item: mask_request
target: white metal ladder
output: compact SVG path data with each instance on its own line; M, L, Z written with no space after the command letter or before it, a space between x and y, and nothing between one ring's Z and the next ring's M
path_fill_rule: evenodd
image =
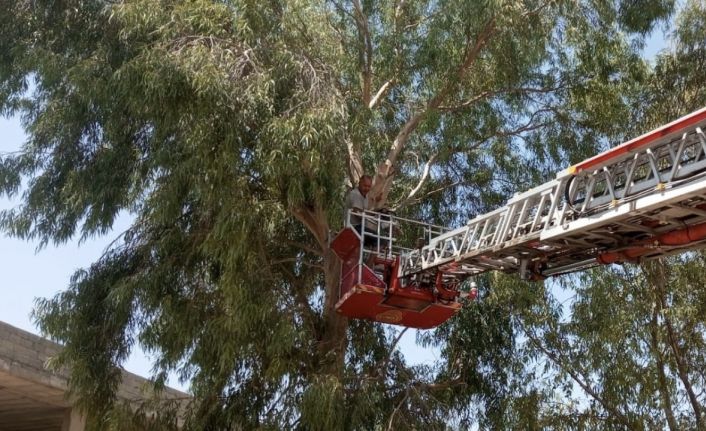
M402 276L435 268L458 275L469 276L492 270L519 272L523 277L532 272L550 275L577 270L598 264L595 259L602 251L619 249L639 240L681 227L706 222L706 136L702 130L706 125L705 108L576 165L558 174L555 179L514 197L503 207L470 220L466 225L433 238L423 248L402 254Z

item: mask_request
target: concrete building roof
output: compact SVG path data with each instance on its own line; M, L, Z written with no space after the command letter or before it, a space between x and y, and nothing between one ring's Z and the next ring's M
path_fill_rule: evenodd
M83 431L83 420L79 412L75 411L66 395L68 376L68 371L55 372L48 370L46 366L47 360L58 353L62 347L58 344L0 321L0 431ZM123 370L122 383L118 392L118 397L125 400L141 399L147 396L146 379ZM190 395L167 387L162 396L167 399L188 399Z

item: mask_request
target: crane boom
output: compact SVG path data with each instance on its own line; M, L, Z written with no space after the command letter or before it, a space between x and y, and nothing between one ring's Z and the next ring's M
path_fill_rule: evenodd
M465 226L432 238L426 246L403 255L402 274L411 274L436 267L453 267L455 271L469 276L492 270L520 273L523 277L530 278L574 271L602 263L609 263L665 254L673 250L699 246L703 238L694 238L681 244L674 244L668 232L682 232L685 228L706 222L706 137L702 129L706 124L705 108L598 155L559 173L555 179L512 198L503 207L470 220ZM625 252L639 246L642 253Z
M423 244L405 248L400 246L399 225L406 223L416 226L423 224L378 213L356 213L356 219L363 222L357 228L350 223L350 213L345 228L330 244L342 261L340 299L335 308L344 315L417 328L431 328L447 320L461 308L459 287L462 281L488 271L515 273L526 279L539 280L549 276L581 270L597 265L648 259L706 246L706 134L706 107L581 162L557 174L555 179L513 197L504 206L471 219L462 227L453 230L424 224ZM375 263L367 264L366 253ZM381 264L382 270L376 272L376 264Z

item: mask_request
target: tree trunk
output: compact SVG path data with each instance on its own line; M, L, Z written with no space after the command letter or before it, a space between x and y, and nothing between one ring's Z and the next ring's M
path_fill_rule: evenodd
M661 403L670 431L675 431L679 429L674 415L671 398L669 390L669 385L665 373L664 367L665 367L659 339L659 325L658 321L659 305L655 304L651 321L650 323L651 346L655 360L655 364L658 380L659 390Z
M645 267L645 272L648 280L655 288L657 297L656 300L659 310L662 314L667 336L668 345L671 349L676 367L677 374L685 389L690 403L693 410L697 425L700 427L703 425L702 416L701 405L689 378L689 368L684 358L685 354L680 346L678 334L671 321L668 311L668 306L666 300L666 281L668 276L666 265L663 260L659 259L652 264Z
M323 258L324 284L324 290L323 325L317 334L321 372L341 378L343 374L345 355L347 347L347 332L348 323L347 318L336 312L335 307L339 297L340 271L340 262L337 256L329 247L329 227L325 211L321 207L293 208L291 213L305 225L315 238L320 247Z
M319 349L322 360L322 371L328 374L335 375L340 379L343 375L345 355L347 347L347 335L348 319L334 310L339 297L340 281L340 261L333 251L329 249L324 252L324 268L325 284L323 318L323 327L320 340Z

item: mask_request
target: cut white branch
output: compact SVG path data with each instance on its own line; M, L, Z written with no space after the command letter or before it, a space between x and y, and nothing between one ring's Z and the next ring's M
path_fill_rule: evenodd
M386 92L394 82L394 78L390 80L386 81L372 98L368 104L368 109L373 109L379 102Z
M402 207L410 203L414 198L428 178L432 164L434 163L437 157L437 154L434 154L425 164L423 169L422 174L418 183L410 192L406 198L395 207L397 208Z
M346 138L346 143L348 155L349 165L349 177L351 181L351 186L355 186L360 178L364 173L364 171L359 152L355 147L354 143L350 138Z

